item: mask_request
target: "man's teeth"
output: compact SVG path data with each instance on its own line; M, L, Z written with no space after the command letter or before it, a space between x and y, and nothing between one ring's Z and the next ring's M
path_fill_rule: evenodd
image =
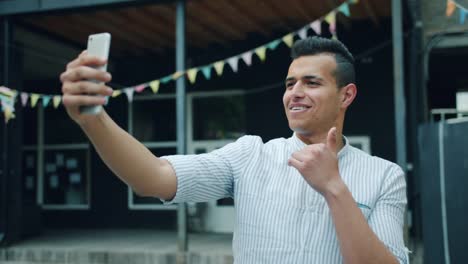
M292 107L291 110L295 111L299 111L307 109L307 108L302 106L300 107Z

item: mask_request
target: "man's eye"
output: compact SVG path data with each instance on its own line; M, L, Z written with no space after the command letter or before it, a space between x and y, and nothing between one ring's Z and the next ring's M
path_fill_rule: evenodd
M309 85L316 86L320 84L316 82L315 82L310 82L306 83Z

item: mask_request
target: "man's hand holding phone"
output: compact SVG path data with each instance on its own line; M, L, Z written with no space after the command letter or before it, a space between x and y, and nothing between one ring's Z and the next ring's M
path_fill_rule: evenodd
M87 51L83 51L77 58L69 63L68 64L65 72L61 74L60 79L62 83L62 100L67 112L72 119L80 125L82 125L91 119L95 119L97 115L82 114L80 111L80 106L89 106L104 105L106 101L105 96L109 96L113 94L113 89L104 84L111 80L111 75L104 71L95 68L97 67L106 65L107 60L94 56L89 55ZM93 82L88 80L96 80Z

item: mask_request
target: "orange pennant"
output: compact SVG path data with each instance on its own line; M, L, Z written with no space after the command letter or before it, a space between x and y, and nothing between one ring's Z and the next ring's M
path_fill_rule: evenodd
M451 0L447 0L446 15L447 17L451 17L453 14L456 8L456 4Z

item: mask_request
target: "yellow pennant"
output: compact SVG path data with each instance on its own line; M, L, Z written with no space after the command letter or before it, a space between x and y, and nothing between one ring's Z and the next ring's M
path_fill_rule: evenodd
M351 0L350 2L351 4L355 4L359 3L359 0Z
M456 6L454 2L450 0L447 0L446 12L446 16L449 17L451 17L453 14L456 8Z
M53 97L53 104L54 108L58 108L59 105L61 101L61 96L57 95Z
M261 47L260 47L256 49L255 48L255 52L262 62L263 61L264 61L266 57L266 48L267 47L263 46Z
M172 76L173 80L175 80L181 77L182 75L183 77L184 72L182 71L179 71L175 72Z
M34 94L34 93L30 95L31 99L31 106L34 108L36 105L40 97L40 95L38 94Z
M193 84L195 82L198 71L198 68L192 68L187 71L188 78L191 84Z
M153 93L157 93L159 89L160 83L160 81L159 80L155 80L151 82L150 81L149 85L153 92Z
M224 61L219 61L214 63L214 67L216 72L219 76L222 75L225 63Z
M288 45L288 47L291 47L293 43L293 33L289 33L291 34L286 35L282 38L283 42L287 44L285 45Z
M114 90L112 94L113 99L114 98L120 95L121 95L122 91L120 90Z
M8 123L9 120L15 118L15 116L13 112L12 112L10 108L6 108L5 107L4 112L5 123Z

